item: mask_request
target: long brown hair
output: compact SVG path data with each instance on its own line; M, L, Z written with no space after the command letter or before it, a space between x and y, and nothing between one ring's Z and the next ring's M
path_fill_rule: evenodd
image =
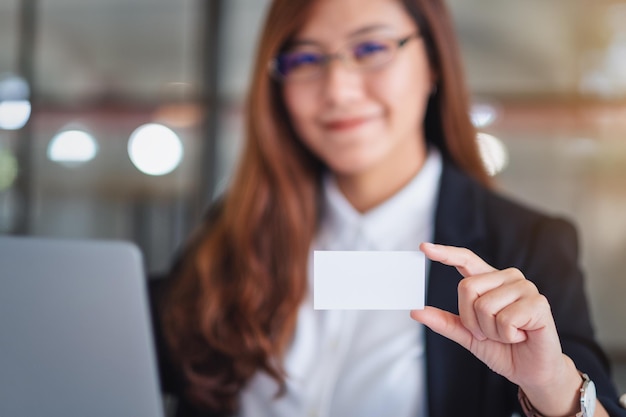
M239 392L257 371L266 372L284 388L283 356L293 336L298 308L306 293L308 252L316 230L319 214L320 179L324 166L313 154L303 147L289 121L278 84L268 75L267 64L287 43L305 21L314 0L275 0L270 7L259 44L251 86L246 104L246 144L233 181L218 207L214 207L207 219L190 240L183 256L173 270L162 312L164 331L173 359L182 371L186 386L186 394L191 401L210 410L227 413L236 409ZM475 132L468 115L469 106L458 49L450 17L442 0L402 0L403 4L414 19L425 39L431 64L437 76L437 90L428 103L424 127L426 139L438 147L447 159L484 184L490 183L480 158L475 140Z

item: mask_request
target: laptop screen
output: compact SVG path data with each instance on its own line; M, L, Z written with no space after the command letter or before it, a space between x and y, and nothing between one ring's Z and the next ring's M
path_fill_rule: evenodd
M140 251L133 244L114 241L91 241L11 237L0 237L0 416L127 417L147 416L162 417L163 413L148 305L145 277Z

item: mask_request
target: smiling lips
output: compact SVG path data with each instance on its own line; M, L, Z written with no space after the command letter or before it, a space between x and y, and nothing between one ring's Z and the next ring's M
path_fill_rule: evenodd
M356 118L352 118L338 119L324 123L325 128L330 131L343 131L351 129L362 125L371 119L367 117L358 117Z

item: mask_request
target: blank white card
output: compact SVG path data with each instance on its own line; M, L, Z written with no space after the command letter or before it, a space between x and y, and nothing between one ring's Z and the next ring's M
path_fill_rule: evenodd
M314 251L314 309L319 310L339 309L354 310L400 310L423 309L425 301L425 255L418 251Z

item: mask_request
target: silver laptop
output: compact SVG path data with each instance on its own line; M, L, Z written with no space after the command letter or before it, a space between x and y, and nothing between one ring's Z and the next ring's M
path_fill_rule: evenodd
M15 417L163 417L163 404L160 394L145 280L140 251L130 243L117 242L8 237L0 237L0 416Z

